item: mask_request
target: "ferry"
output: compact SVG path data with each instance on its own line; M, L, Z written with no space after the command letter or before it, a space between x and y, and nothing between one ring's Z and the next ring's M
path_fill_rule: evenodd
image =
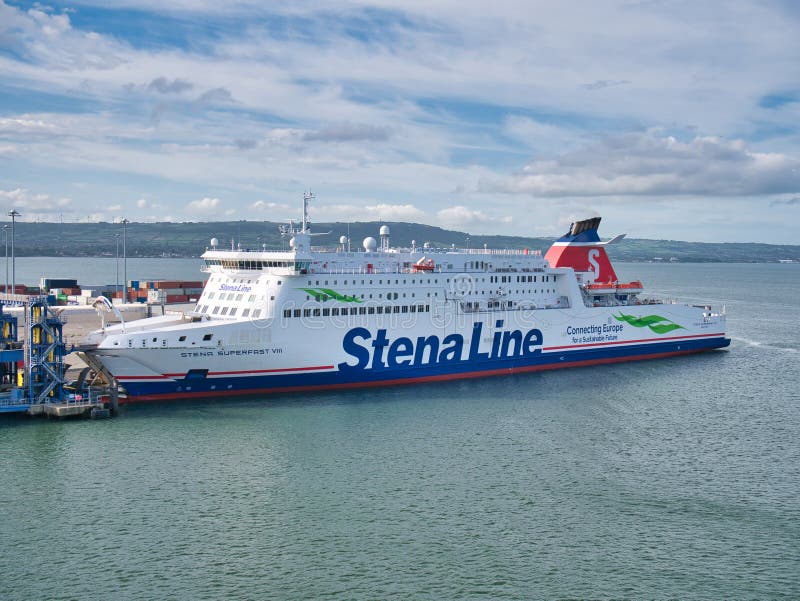
M367 236L361 249L353 250L344 235L335 248L314 247L307 208L314 195L304 194L301 223L281 227L289 244L286 250L223 249L215 238L202 256L208 277L201 296L191 311L111 325L90 334L85 358L91 366L113 378L127 393L127 402L266 394L407 384L492 376L683 355L727 347L724 310L644 298L641 281L620 282L606 252L606 245L620 242L624 234L603 242L599 236L600 217L574 222L566 234L554 242L545 255L533 250L436 248L412 242L409 248L392 248L388 226L381 227L377 238Z

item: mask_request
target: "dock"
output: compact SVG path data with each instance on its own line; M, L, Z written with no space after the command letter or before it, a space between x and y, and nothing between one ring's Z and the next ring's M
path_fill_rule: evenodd
M0 294L0 414L22 414L60 419L84 417L98 418L109 417L118 409L118 397L116 383L102 374L93 373L90 368L84 368L73 386L66 383L66 366L64 360L67 350L63 340L63 320L61 314L50 307L46 296L27 296ZM24 307L24 340L19 340L18 317L3 311L5 305Z

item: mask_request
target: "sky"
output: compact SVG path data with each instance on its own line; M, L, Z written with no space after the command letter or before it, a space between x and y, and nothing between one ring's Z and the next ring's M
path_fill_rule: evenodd
M19 210L22 221L281 221L299 217L304 190L315 192L311 221L410 221L483 234L559 236L577 219L602 215L601 235L696 241L796 244L800 209L800 4L791 0L564 0L560 1L386 0L270 0L83 0L43 3L0 0L0 210Z

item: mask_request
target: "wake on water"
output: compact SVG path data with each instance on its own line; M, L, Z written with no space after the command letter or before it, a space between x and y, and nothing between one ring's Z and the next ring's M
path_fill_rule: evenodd
M799 352L799 349L791 347L783 346L776 344L772 344L750 339L746 338L731 336L732 341L740 342L752 347L757 347L766 349L782 351L791 353L795 353Z

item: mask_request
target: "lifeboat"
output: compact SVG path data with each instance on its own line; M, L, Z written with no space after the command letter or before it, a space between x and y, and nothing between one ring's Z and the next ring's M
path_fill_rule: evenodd
M413 265L413 272L433 272L435 268L435 265L433 260L429 258L426 262L424 257Z
M637 294L643 292L643 287L641 281L633 281L628 283L621 283L617 284L617 290L619 294Z
M617 282L608 281L610 282L601 283L597 282L585 285L586 290L591 294L595 295L604 294L615 294L617 291Z

